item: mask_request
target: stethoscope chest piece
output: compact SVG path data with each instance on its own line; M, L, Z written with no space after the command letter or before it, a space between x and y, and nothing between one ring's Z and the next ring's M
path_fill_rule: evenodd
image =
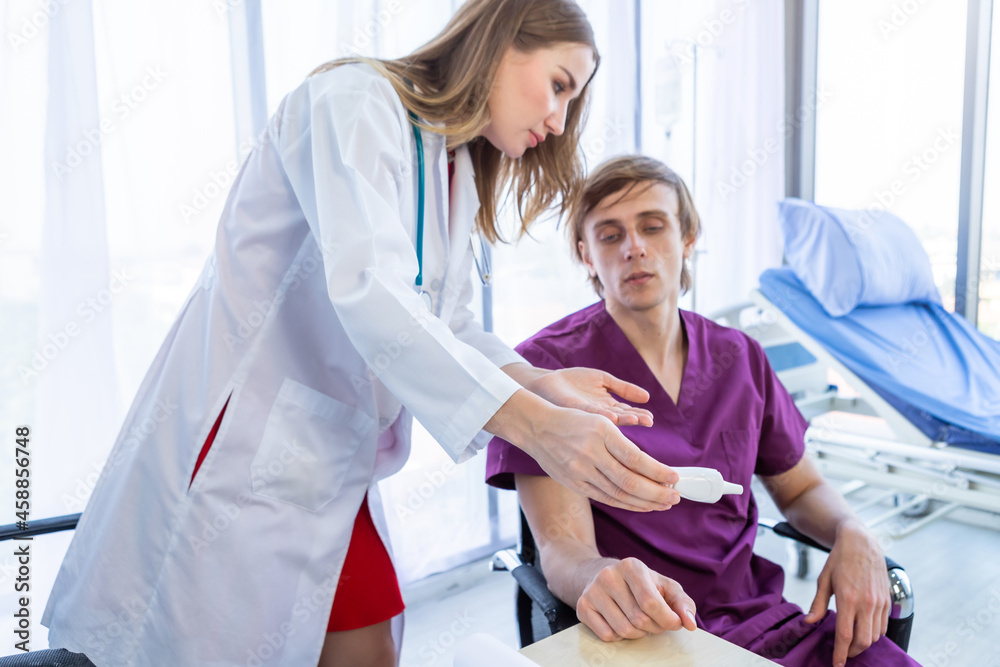
M426 290L420 289L419 294L420 297L428 309L433 313L433 298L431 294Z

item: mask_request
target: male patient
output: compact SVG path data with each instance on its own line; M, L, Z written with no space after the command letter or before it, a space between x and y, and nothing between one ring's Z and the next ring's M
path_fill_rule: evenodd
M648 389L654 426L623 426L621 431L646 452L671 466L709 466L745 488L743 495L727 495L713 505L684 500L667 511L645 513L618 509L582 497L549 478L531 458L500 438L489 445L487 477L491 484L516 490L540 550L542 567L553 593L576 609L580 620L607 642L696 626L784 665L918 665L886 638L890 597L883 551L836 490L825 482L804 452L805 421L771 369L760 345L745 335L678 308L677 301L692 281L684 262L692 255L700 224L688 190L676 174L657 160L631 155L605 162L591 175L571 208L569 229L573 249L603 300L549 326L516 348L533 365L551 369L591 366ZM782 598L783 572L779 566L752 553L757 527L757 508L749 489L752 475L758 474L784 516L798 530L831 547L809 614ZM827 610L831 595L836 597L837 612Z

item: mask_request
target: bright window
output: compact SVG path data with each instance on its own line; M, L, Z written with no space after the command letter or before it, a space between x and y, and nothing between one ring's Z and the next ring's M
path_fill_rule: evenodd
M944 3L899 3L892 0L821 0L819 4L818 88L829 95L817 111L815 200L821 204L844 208L885 208L906 221L916 232L930 256L936 282L946 307L953 310L956 271L967 3L963 0Z
M978 325L980 330L995 339L1000 339L1000 196L990 184L996 184L1000 175L1000 57L997 41L1000 37L1000 7L994 6L993 18L990 78L990 103L988 107L985 186L979 281L979 296Z

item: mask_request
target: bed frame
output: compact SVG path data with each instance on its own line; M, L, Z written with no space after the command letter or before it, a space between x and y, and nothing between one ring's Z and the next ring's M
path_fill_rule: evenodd
M897 506L867 523L872 526L928 505L931 499L944 503L894 535L907 534L962 506L1000 513L1000 456L956 447L930 439L868 385L795 324L757 289L751 293L751 302L739 304L714 314L710 319L745 332L763 345L776 372L810 426L806 434L806 445L824 474L853 481L842 489L846 496L869 485L890 489L885 494L866 500L865 510L893 496ZM900 491L914 496L900 501Z

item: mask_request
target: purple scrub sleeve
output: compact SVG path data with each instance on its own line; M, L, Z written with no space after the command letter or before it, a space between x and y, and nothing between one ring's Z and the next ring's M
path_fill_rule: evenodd
M591 500L597 546L602 556L621 559L635 557L662 574L678 581L697 606L698 627L786 665L831 665L832 639L825 661L815 659L825 642L817 633L831 624L832 611L823 622L812 627L802 621L802 610L782 597L784 577L781 567L753 553L759 511L749 488L753 475L775 475L791 469L803 457L806 422L773 371L761 346L743 333L684 310L678 310L689 347L677 403L667 394L640 355L605 309L602 300L547 327L515 348L527 361L540 368L590 367L602 370L649 390L651 400L642 406L653 412L653 427L625 426L620 430L642 450L669 466L702 466L718 469L726 480L745 486L743 495L726 495L717 503L705 504L684 500L665 512L635 513ZM532 458L506 441L495 437L488 446L486 476L491 485L512 490L514 474L545 475ZM892 643L885 639L861 655L878 663L848 661L848 665L915 665Z

